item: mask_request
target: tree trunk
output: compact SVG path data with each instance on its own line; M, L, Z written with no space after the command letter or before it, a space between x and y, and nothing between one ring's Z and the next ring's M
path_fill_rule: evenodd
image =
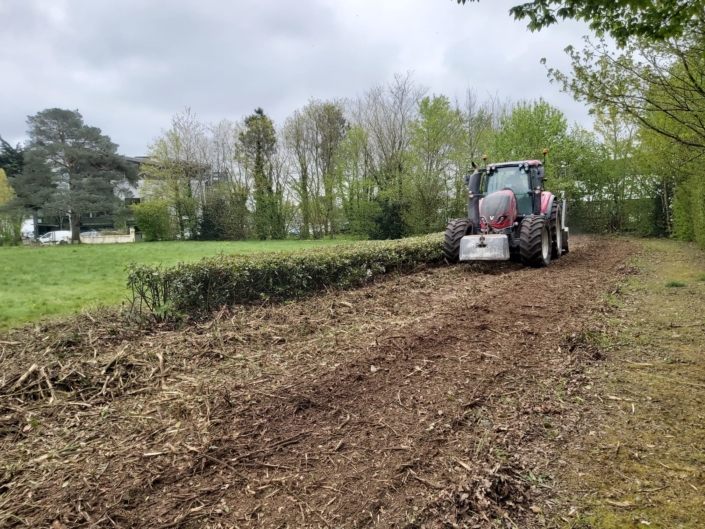
M308 183L308 173L305 165L301 163L301 200L302 222L300 237L302 239L310 239L310 209Z
M71 239L72 244L80 244L80 214L71 212L73 213L70 213L71 227L72 234Z

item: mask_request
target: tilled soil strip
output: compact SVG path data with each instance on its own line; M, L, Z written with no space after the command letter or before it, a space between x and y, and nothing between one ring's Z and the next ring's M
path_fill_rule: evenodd
M211 322L178 329L156 328L144 333L117 328L107 320L85 316L60 326L9 333L0 341L0 459L5 470L0 480L0 525L41 527L388 527L494 527L494 519L518 528L538 526L551 509L549 470L581 418L582 367L592 353L580 335L605 292L627 272L624 262L636 247L623 241L575 238L572 252L546 269L532 270L509 264L443 267L387 280L356 291L329 293L303 302L218 313Z

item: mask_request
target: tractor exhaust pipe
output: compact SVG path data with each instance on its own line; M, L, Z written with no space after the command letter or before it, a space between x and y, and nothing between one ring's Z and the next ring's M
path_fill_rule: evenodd
M480 222L479 207L479 202L482 197L480 187L483 170L480 170L473 161L473 167L475 170L472 174L467 177L468 191L468 197L467 208L468 218L472 221L475 232L479 231Z

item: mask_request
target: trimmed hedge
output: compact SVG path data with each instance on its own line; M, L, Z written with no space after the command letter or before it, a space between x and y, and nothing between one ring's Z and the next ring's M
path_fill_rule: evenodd
M147 315L158 321L182 314L197 316L228 306L266 299L280 301L300 298L315 292L330 288L343 289L359 286L378 276L395 271L410 271L422 265L442 262L442 233L427 236L388 241L370 241L289 252L271 252L245 256L223 254L194 263L181 263L175 267L165 268L132 264L128 266L128 285L133 316L142 317Z

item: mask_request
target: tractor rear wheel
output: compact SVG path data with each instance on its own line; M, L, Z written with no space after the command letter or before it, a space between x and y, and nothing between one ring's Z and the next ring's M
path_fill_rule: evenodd
M563 241L562 242L563 234L562 215L562 211L555 199L552 207L550 219L551 241L551 255L552 259L557 259L562 255Z
M445 233L445 237L443 247L443 253L446 259L450 264L454 264L459 261L460 243L462 238L467 235L472 233L473 223L470 219L453 219L448 225Z
M551 237L549 219L543 216L531 216L525 218L522 223L520 231L520 253L522 262L526 265L537 268L548 266L551 260Z

